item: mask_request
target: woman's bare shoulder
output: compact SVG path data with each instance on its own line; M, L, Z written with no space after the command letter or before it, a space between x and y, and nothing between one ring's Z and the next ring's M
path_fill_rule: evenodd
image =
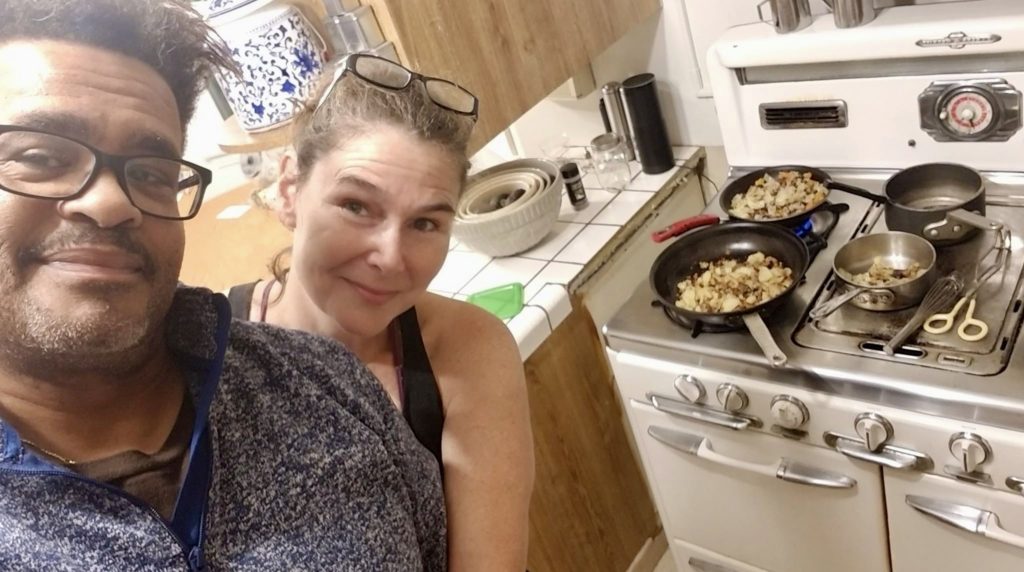
M518 346L504 322L488 312L470 303L429 293L417 305L417 311L428 353L432 347L440 354L482 352L481 358L488 359L512 351L518 361Z
M457 394L495 391L502 385L522 383L522 363L517 343L505 324L495 316L472 304L428 293L417 308L425 345L446 403ZM491 382L481 384L484 379Z

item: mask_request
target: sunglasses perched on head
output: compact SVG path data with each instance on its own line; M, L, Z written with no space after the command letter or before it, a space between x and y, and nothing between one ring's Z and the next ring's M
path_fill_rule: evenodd
M317 104L318 111L328 99L338 83L345 75L350 74L378 88L393 91L401 91L409 88L415 80L419 80L423 85L426 93L433 103L449 111L475 119L478 114L479 101L472 93L458 85L447 80L422 75L412 71L399 64L377 56L366 54L353 54L348 56L337 66L330 86L324 93Z

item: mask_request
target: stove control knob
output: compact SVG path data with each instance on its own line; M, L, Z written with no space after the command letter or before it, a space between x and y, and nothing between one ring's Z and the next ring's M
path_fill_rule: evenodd
M962 432L952 436L949 443L950 452L960 464L960 468L966 473L974 473L978 467L990 459L992 455L992 451L988 442L978 435L972 433Z
M797 398L787 395L778 395L773 398L770 408L772 416L778 425L786 429L796 430L802 427L809 419L809 413L807 407Z
M719 386L716 391L717 398L723 409L729 412L734 413L739 412L746 408L749 402L747 394L740 388L732 384L727 383Z
M893 428L890 422L880 415L873 413L864 413L855 418L855 430L857 434L863 441L866 447L869 451L876 452L882 448L888 440L893 437Z
M695 377L688 374L678 376L675 380L674 386L679 394L690 403L699 404L704 402L706 395L706 391L704 385Z

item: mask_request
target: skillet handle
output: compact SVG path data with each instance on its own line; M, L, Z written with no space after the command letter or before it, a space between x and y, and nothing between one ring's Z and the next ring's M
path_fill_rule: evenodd
M772 334L758 312L750 312L742 315L744 323L750 332L755 341L762 350L772 367L780 368L787 364L788 358L775 341Z
M885 196L876 194L861 188L833 181L826 185L832 190L836 190L844 192L870 200L876 203L888 204L889 200Z
M678 221L674 223L662 230L652 233L652 240L656 243L660 243L696 228L716 224L720 222L720 218L716 215L707 214L705 215L699 215Z

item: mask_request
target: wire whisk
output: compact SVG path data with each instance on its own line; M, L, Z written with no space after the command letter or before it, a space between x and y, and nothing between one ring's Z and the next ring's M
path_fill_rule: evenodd
M959 273L954 272L949 275L941 278L934 283L925 296L915 313L907 324L895 334L883 348L887 355L894 356L896 349L900 347L904 341L917 331L930 316L947 310L957 299L964 286L964 280Z

